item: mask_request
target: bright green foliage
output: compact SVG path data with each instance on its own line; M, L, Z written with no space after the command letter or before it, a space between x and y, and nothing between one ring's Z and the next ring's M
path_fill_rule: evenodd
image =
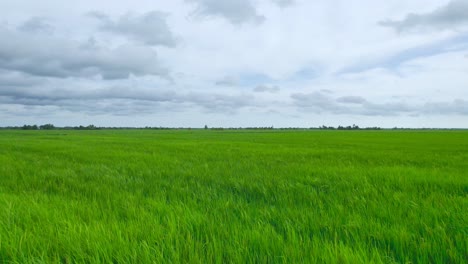
M51 130L47 131L0 131L0 263L302 263L466 263L468 257L468 132L456 131L214 131L207 130L173 131L133 130L75 131Z

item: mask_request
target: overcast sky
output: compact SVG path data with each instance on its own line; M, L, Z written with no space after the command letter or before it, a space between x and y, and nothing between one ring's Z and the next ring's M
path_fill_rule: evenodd
M247 126L304 127L327 125L349 125L393 127L468 127L468 0L366 0L356 1L334 0L179 0L164 1L144 0L86 0L74 1L52 0L1 0L0 5L0 126L52 123L56 125L141 126L201 127L205 125L231 127Z

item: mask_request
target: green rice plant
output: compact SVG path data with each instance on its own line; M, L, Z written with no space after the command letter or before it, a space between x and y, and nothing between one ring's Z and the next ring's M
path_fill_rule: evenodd
M0 135L0 263L467 263L468 256L468 131L246 131L176 130L17 131L1 130Z

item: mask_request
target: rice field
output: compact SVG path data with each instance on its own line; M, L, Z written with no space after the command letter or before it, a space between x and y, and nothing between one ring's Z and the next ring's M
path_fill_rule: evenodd
M468 131L309 131L115 130L80 131L65 130L35 131L0 130L0 263L468 263Z

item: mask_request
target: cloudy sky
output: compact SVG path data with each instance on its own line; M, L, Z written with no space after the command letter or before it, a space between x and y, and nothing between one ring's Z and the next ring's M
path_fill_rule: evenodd
M305 127L325 125L349 125L393 127L468 127L468 0L363 0L359 1L331 0L179 0L164 1L144 0L88 0L74 1L52 0L1 0L0 5L0 126L52 123L56 125L142 126L201 127L205 125L232 127L246 126Z

